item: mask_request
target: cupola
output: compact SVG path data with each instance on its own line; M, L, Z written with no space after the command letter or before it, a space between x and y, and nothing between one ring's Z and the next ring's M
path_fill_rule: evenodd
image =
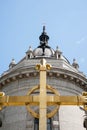
M61 59L62 52L60 50L58 46L57 45L55 53L56 59Z
M33 51L31 47L31 45L26 53L26 58L27 60L33 58Z
M72 66L77 69L79 68L79 66L76 60L77 59L73 59L73 61Z
M40 42L40 45L33 51L34 55L34 57L43 57L41 56L46 57L53 57L55 53L55 52L48 44L49 37L46 32L45 30L45 26L43 26L43 31L39 38Z

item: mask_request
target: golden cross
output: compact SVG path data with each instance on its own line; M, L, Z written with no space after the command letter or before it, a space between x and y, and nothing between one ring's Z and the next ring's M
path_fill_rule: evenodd
M60 96L57 90L50 86L46 84L46 74L47 70L50 70L51 66L52 65L46 64L46 60L44 59L42 59L40 64L36 65L36 69L40 71L40 81L39 85L36 86L30 90L29 91L27 95L23 96L7 96L9 95L5 96L6 95L2 92L0 92L0 109L1 109L5 106L26 106L27 110L35 117L39 118L39 130L46 130L47 128L46 123L47 125L46 121L47 123L47 118L52 117L58 110L60 105L83 105L84 109L87 110L87 92L85 92L81 95L83 96ZM55 109L48 113L47 112L47 106L56 106ZM37 113L33 110L32 110L31 106L39 106L39 113ZM39 90L40 94L38 92L38 95L31 95L34 91L38 90ZM47 95L47 90L51 91L54 95Z

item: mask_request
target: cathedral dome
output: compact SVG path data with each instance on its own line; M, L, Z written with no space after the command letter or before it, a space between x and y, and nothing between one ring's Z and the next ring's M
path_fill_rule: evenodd
M41 57L39 56L43 57L41 56L48 57L53 57L55 53L55 51L51 48L49 46L45 46L45 49L41 47L40 45L39 47L34 50L33 53L35 57ZM42 50L44 49L44 51Z

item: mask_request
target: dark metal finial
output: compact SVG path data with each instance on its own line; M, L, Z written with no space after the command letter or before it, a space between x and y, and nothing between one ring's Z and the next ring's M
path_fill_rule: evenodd
M43 31L39 38L40 40L40 44L44 46L45 47L48 43L49 37L45 31L45 26L43 26Z
M45 32L45 26L43 26L43 32Z

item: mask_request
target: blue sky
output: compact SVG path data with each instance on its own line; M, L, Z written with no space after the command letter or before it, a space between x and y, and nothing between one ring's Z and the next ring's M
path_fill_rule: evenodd
M37 47L39 44L39 40L38 38L42 31L42 27L45 23L46 29L46 31L50 37L49 44L53 49L56 49L57 44L63 53L63 55L70 61L71 65L75 57L80 67L79 70L83 72L87 75L87 23L87 0L0 0L0 74L1 74L8 69L9 64L11 61L13 57L17 63L19 61L25 56L25 53L28 49L30 45L31 45L33 49Z

